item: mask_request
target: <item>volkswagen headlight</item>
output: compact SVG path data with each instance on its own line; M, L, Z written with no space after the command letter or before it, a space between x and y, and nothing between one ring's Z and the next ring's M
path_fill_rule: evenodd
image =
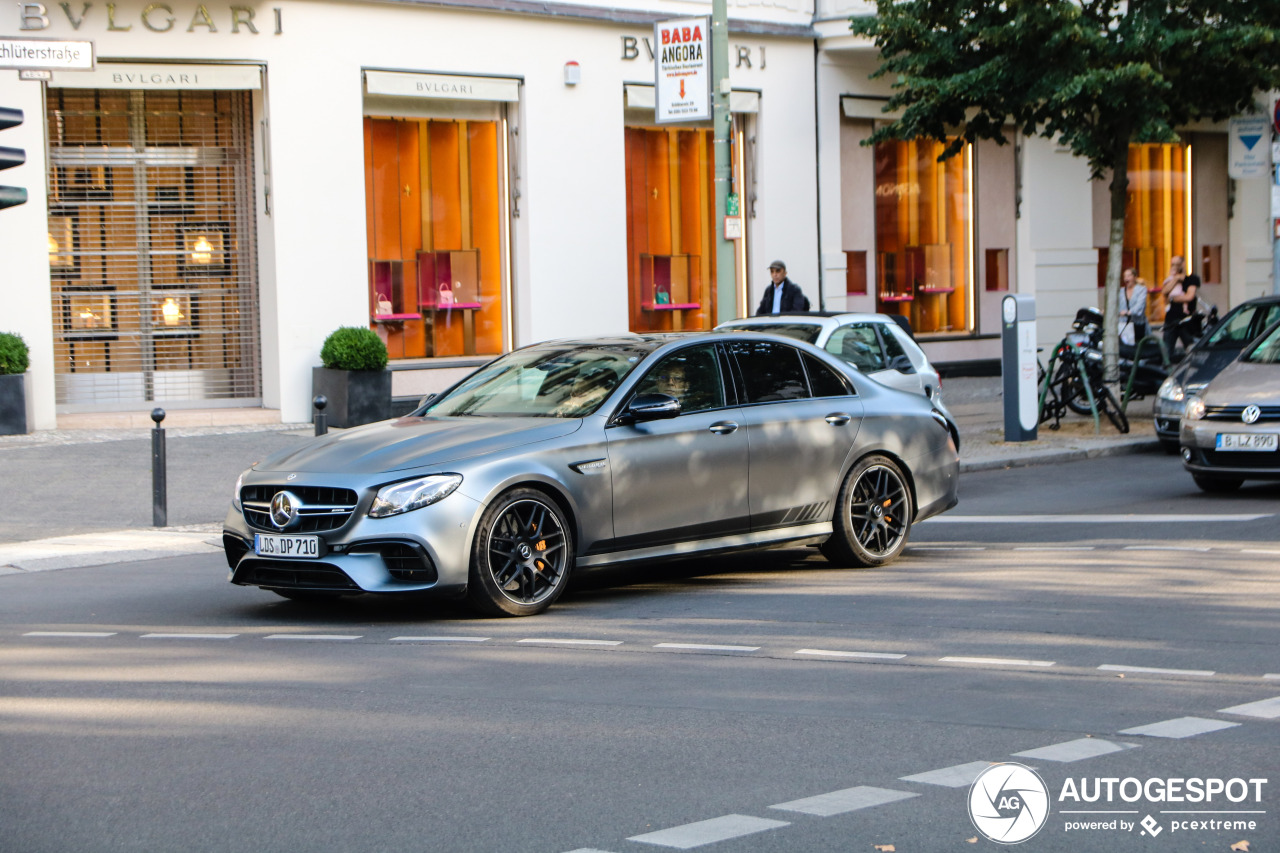
M1197 396L1192 396L1187 401L1183 417L1192 420L1201 420L1205 415L1205 405L1202 399Z
M1163 381L1157 392L1159 398L1163 400L1176 403L1182 403L1185 399L1185 391L1182 385L1176 381L1174 377L1170 376Z
M381 518L415 510L435 503L443 499L457 489L464 479L459 474L436 474L387 485L380 489L368 513L370 517Z

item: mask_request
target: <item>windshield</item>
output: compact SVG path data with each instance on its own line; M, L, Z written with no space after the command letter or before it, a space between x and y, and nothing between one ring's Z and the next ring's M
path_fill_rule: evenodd
M1280 323L1273 326L1262 336L1260 340L1241 360L1248 363L1271 364L1280 363Z
M801 323L782 323L760 324L753 324L732 325L722 326L721 330L756 332L783 335L810 343L815 343L822 329L820 325Z
M430 403L422 414L430 416L532 417L582 417L595 411L620 383L647 355L648 349L640 347L571 344L537 346L513 352L480 369L443 397Z

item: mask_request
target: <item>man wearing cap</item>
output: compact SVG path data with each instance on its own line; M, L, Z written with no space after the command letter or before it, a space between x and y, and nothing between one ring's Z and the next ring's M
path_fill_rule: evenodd
M765 288L765 293L756 312L756 316L803 311L808 311L810 304L798 285L787 278L785 262L776 259L769 267L772 283Z

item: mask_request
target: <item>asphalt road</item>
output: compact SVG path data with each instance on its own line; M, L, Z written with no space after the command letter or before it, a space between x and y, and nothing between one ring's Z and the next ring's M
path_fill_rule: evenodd
M1017 849L1032 851L1191 850L1280 850L1280 586L1276 487L1252 487L1228 497L1201 495L1173 459L1151 455L965 475L957 510L918 528L904 560L882 571L840 572L806 549L593 574L546 615L526 620L480 620L452 603L364 597L326 606L304 605L228 585L216 555L0 577L0 846L7 851L639 851L999 850L977 832L966 805L973 777L991 762L1021 761L1041 774L1052 802L1042 831ZM1062 788L1106 779L1239 779L1240 801L1064 801ZM1252 829L1191 829L1190 821L1254 821Z

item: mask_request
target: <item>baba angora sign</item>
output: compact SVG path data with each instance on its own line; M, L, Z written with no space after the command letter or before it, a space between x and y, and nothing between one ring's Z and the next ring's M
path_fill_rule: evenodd
M712 117L710 44L710 18L699 17L656 22L654 31L655 57L655 87L656 93L655 116L657 123L707 120Z

